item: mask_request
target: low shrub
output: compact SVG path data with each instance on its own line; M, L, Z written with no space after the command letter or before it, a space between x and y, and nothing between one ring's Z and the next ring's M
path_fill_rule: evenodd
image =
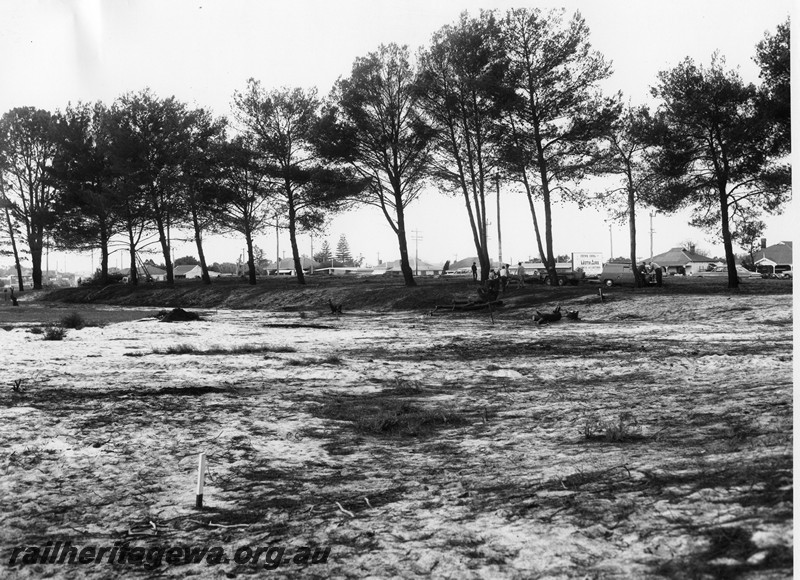
M152 351L153 354L169 355L229 355L252 354L283 352L296 352L295 348L288 346L280 346L249 344L231 347L223 347L217 346L206 349L199 348L188 344L177 344L162 348L157 348Z
M71 329L80 329L87 325L86 324L83 318L79 313L75 312L71 312L62 318L60 324L62 328Z
M438 429L468 424L469 420L462 414L447 407L420 407L411 402L393 399L360 402L353 401L339 401L326 404L316 410L315 414L325 418L350 421L358 432L374 435L384 435L419 436L428 434Z
M44 332L43 340L54 341L58 341L63 340L66 333L66 329L59 327L53 326L51 327L46 327L43 332Z

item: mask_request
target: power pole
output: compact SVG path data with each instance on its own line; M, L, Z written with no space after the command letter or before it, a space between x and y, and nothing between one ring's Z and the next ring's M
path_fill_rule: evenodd
M650 257L652 258L654 254L653 253L653 233L654 235L653 222L654 212L650 212L649 216L650 218Z
M502 267L503 262L502 253L501 232L500 209L500 174L495 172L494 178L496 186L497 202L497 220L498 242L498 255L499 261Z
M609 227L610 245L610 260L614 260L613 247L613 240L612 225L613 224L609 223Z
M415 275L418 275L418 242L423 239L419 231L417 229L413 230L413 234L412 238L415 242Z
M275 217L276 239L276 275L280 274L279 273L280 267L280 260L279 237L279 224L278 215L276 211Z

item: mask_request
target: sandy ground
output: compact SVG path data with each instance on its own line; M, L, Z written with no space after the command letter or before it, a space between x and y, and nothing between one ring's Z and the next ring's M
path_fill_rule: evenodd
M531 308L466 314L347 312L339 318L321 312L201 311L201 322L164 324L151 317L157 310L83 306L51 311L45 305L0 310L0 498L0 575L9 578L230 577L234 576L372 578L784 578L792 575L792 296L612 296L610 300L600 303L595 295L570 299L562 308L579 310L581 320L536 326ZM286 562L275 570L234 563L145 566L141 564L9 564L14 546L44 545L48 541L87 545L221 545L229 557L239 546L332 547L327 562L309 565ZM46 341L31 328L76 309L90 322L108 324L68 330L62 341ZM197 455L202 450L209 457L203 510L194 509ZM177 344L190 354L163 354Z

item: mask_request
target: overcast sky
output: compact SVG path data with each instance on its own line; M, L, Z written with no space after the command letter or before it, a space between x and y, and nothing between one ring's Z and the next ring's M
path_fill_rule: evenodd
M150 87L160 97L174 96L191 105L211 109L215 114L229 116L232 95L252 76L267 86L316 86L323 97L338 77L347 75L354 59L390 41L408 45L413 51L426 44L435 30L455 20L463 9L475 14L481 8L505 9L516 6L563 7L570 13L579 9L589 25L591 45L613 63L614 76L602 87L609 92L620 90L635 104L647 102L658 71L672 67L687 56L707 65L715 49L749 81L758 82L758 69L752 60L756 44L791 13L792 0L736 1L609 1L537 2L417 0L191 0L53 0L49 1L22 0L0 2L0 113L16 106L36 106L55 111L70 102L100 100L109 103L122 93ZM419 259L437 262L476 254L462 200L443 197L432 189L409 208L409 229L419 231ZM608 224L604 209L580 210L568 204L555 210L555 252L600 251L606 256L627 254L628 238L626 224ZM340 234L346 234L352 252L370 262L398 258L396 239L379 211L366 209L335 218L323 236L313 241L315 252L325 237L334 247ZM530 215L522 195L501 197L503 260L517 261L536 254ZM687 226L687 216L654 216L654 252L658 254L689 239L711 252L722 255L722 246L709 235ZM209 261L234 261L245 245L237 239L215 239L207 250ZM794 214L766 219L768 243L792 238ZM644 209L639 216L640 256L650 255L649 217ZM492 195L490 254L497 259L495 199ZM274 231L256 239L272 258L276 253ZM67 257L67 268L89 270L88 258ZM300 252L310 254L311 240L303 235ZM176 248L175 256L194 253L191 245ZM288 240L282 236L280 253L289 255Z

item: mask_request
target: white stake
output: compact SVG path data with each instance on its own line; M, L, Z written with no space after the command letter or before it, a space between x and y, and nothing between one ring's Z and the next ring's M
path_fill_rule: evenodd
M196 496L196 508L200 510L203 506L203 497L204 479L206 468L206 457L204 451L199 454L198 474Z

